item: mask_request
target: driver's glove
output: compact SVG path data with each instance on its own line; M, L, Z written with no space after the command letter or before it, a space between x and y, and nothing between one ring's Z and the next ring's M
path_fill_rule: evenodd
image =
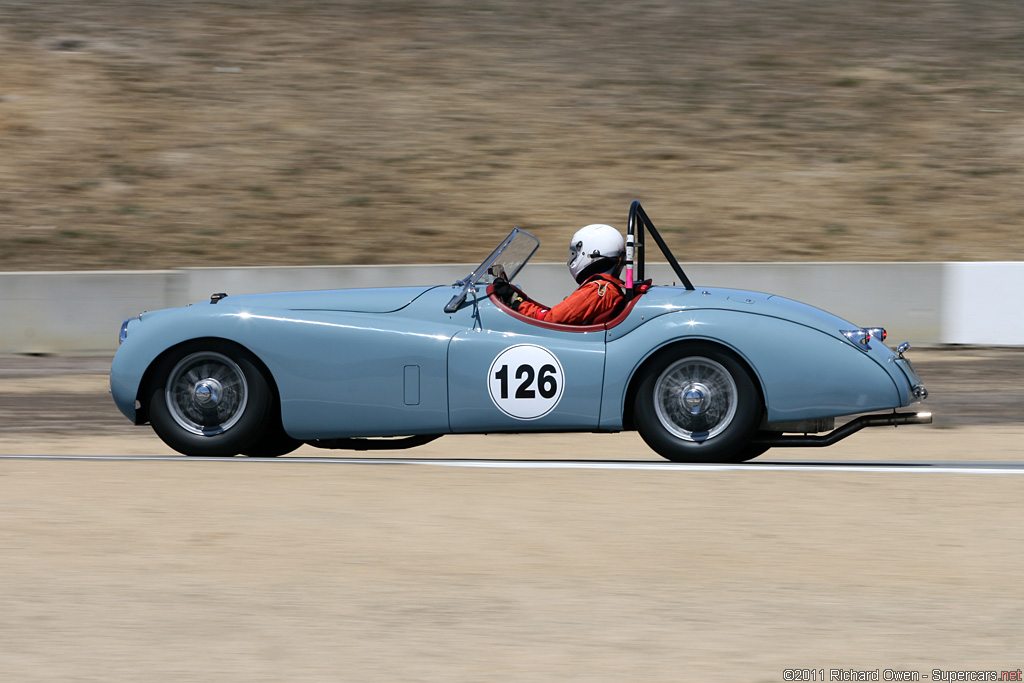
M494 292L495 296L507 305L514 310L518 310L519 305L525 300L517 290L513 287L503 278L497 278L494 282Z

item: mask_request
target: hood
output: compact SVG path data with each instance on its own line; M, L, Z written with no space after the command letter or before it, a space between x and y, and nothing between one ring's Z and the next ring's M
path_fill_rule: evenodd
M417 298L434 287L392 287L388 288L335 290L288 292L227 296L216 305L291 310L318 310L375 313L387 313L397 311L405 307Z

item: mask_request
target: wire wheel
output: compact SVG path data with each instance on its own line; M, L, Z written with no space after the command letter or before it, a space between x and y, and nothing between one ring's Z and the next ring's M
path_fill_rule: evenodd
M264 367L252 353L232 342L216 339L195 339L171 348L154 362L142 399L148 411L151 425L156 433L168 446L186 455L217 457L233 456L251 449L260 450L271 436L273 428L280 423L280 414L274 410L280 404Z
M738 391L736 383L732 376L720 363L706 357L688 357L671 364L659 375L654 389L656 414L665 429L678 438L686 441L699 442L714 438L728 428L735 416L738 402Z
M648 361L641 370L634 400L633 421L643 440L664 458L677 462L737 462L755 457L762 452L751 448L751 440L759 423L763 405L758 388L744 363L731 351L710 343L690 342L665 349Z
M235 425L245 412L249 391L244 372L235 361L220 352L202 351L184 356L170 372L165 387L164 396L169 413L176 423L186 431L196 435L211 436L223 433Z

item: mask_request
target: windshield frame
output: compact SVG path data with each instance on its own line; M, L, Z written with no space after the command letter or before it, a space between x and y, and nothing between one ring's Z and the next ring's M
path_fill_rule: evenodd
M483 262L465 278L454 283L451 287L462 287L461 291L455 294L443 310L448 313L453 313L463 304L470 290L476 291L477 284L490 284L497 276L502 276L508 281L512 281L539 248L540 242L533 234L515 227L511 231ZM517 252L521 250L526 251L525 257L519 258L519 254L515 254L517 260L510 262L511 273L499 259L506 252ZM509 248L515 242L515 249Z

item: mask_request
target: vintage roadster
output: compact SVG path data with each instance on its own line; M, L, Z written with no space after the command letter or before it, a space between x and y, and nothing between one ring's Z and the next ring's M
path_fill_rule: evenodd
M806 304L764 293L693 286L638 201L629 212L625 274L627 304L612 320L589 326L554 325L518 314L493 295L493 281L500 276L512 282L539 246L536 237L515 228L474 271L453 285L213 296L209 300L183 307L142 313L124 321L111 371L111 392L118 409L135 424L149 423L169 446L184 454L202 456L279 456L307 443L320 447L364 450L407 448L446 434L516 432L613 432L635 429L659 455L676 462L737 462L754 458L773 446L825 446L867 426L930 423L930 413L896 412L928 396L901 343L895 353L883 344L886 334L881 327L860 327ZM659 246L682 286L657 285L643 276L649 237Z

